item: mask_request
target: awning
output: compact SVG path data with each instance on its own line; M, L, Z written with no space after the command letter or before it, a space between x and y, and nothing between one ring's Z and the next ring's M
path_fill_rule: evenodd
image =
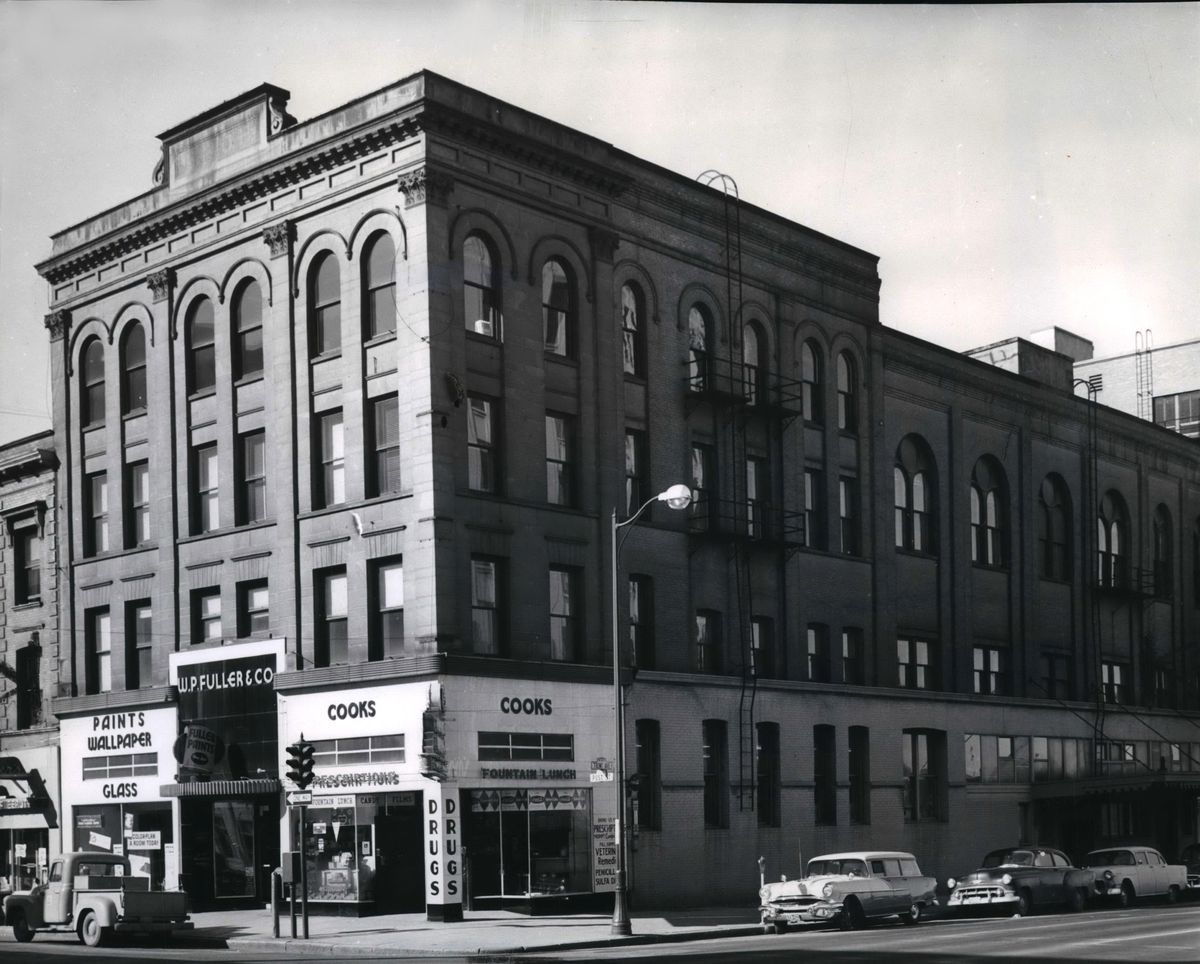
M37 769L25 770L22 761L16 757L0 757L0 828L8 829L55 828L57 824L53 802Z
M1089 795L1113 795L1169 791L1193 792L1200 793L1200 773L1155 772L1081 778L1076 780L1032 785L1031 797L1036 800L1060 799Z
M267 794L278 794L282 788L278 778L254 778L256 779L200 781L181 783L171 783L160 786L160 795L164 797L208 797L253 796Z

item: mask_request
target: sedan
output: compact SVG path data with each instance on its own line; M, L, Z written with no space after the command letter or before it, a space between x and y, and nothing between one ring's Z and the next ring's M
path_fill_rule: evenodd
M959 879L951 878L946 882L950 892L947 904L949 909L979 908L1000 910L1023 916L1032 913L1035 907L1064 904L1073 910L1082 910L1093 887L1093 875L1091 871L1075 868L1065 854L1058 850L1042 846L1023 845L992 851L985 856L979 869Z
M1098 896L1116 898L1124 908L1131 906L1138 897L1165 896L1171 902L1177 901L1187 887L1187 868L1182 864L1172 865L1167 863L1159 851L1146 846L1129 846L1091 851L1084 863L1095 875L1095 888Z

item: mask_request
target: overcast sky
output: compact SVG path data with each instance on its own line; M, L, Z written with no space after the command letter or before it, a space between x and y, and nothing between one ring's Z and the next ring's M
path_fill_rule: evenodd
M882 323L959 351L1055 324L1094 340L1098 356L1130 352L1136 331L1151 329L1157 346L1200 336L1200 4L898 7L600 2L297 2L0 0L0 442L48 428L47 289L32 267L49 254L49 235L147 191L159 153L157 133L265 81L291 90L290 112L302 121L426 67L684 174L715 168L735 178L744 199L880 256Z

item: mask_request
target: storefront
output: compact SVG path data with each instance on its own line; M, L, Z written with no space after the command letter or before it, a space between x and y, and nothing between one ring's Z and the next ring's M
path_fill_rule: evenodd
M162 783L173 776L175 768L172 752L176 729L175 707L134 709L61 719L60 730L65 765L62 775L64 805L68 818L66 844L73 850L127 855L133 875L149 878L153 889L176 889L179 885L179 866L176 835L177 813L171 800L159 794Z
M180 869L182 884L197 908L260 906L271 899L271 872L279 863L279 752L274 677L284 665L285 640L274 639L170 655L170 681L178 690L178 729L173 735L174 781L163 786L163 794L179 799L181 840Z
M24 748L0 754L0 885L0 894L29 888L44 878L49 857L61 849L61 835L58 810L52 797L52 789L58 786L58 747L46 746Z

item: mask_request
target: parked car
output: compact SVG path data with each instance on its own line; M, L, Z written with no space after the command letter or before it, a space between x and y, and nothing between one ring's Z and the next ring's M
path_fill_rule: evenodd
M1083 909L1093 889L1093 875L1091 871L1074 867L1065 854L1058 850L1042 846L1023 845L991 851L985 856L979 869L959 879L951 878L946 882L950 892L947 904L948 909L985 908L1007 910L1022 916L1032 913L1035 907L1063 904L1076 911Z
M35 885L29 892L14 893L3 900L5 917L16 941L24 943L32 940L37 931L76 933L80 941L90 946L99 946L114 932L154 933L165 934L194 927L187 914L187 895L181 892L150 891L148 878L132 876L128 857L110 854L73 852L52 860L47 883Z
M1185 865L1187 874L1187 890L1194 894L1200 894L1200 843L1193 843L1184 848L1178 863Z
M764 926L782 934L789 926L837 923L844 929L859 929L872 919L897 916L906 923L916 923L937 912L939 907L935 894L936 880L921 873L915 857L911 853L886 851L863 851L818 856L810 859L804 879L766 883L759 891L761 918Z
M1177 901L1187 887L1187 867L1181 864L1169 865L1158 850L1144 846L1130 846L1091 851L1083 864L1093 872L1095 889L1098 896L1116 898L1123 907L1130 907L1138 897L1165 896L1172 902Z

